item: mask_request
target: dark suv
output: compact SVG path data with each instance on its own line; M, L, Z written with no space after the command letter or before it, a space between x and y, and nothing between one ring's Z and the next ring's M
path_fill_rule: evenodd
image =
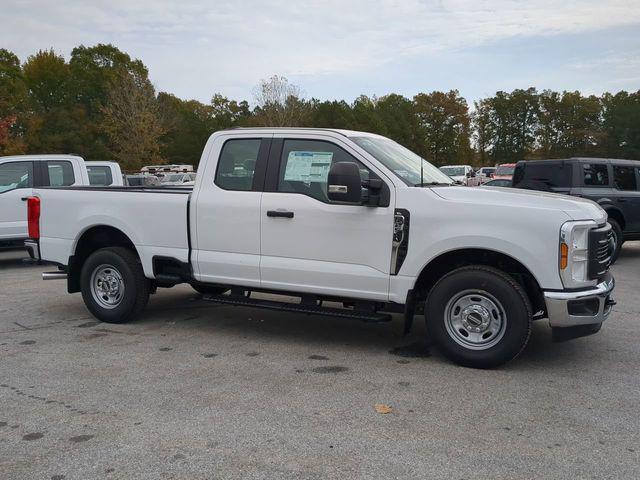
M612 226L615 245L613 260L617 257L624 241L629 240L640 240L640 161L596 158L568 158L570 159L521 161L517 163L513 178L513 187L566 194L590 199L598 203L609 214L609 222Z

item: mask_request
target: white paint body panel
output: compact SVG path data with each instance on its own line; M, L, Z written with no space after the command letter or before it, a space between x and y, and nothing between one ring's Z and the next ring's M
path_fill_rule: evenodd
M260 212L261 192L223 190L214 183L218 157L224 142L231 138L256 138L256 135L248 135L237 132L226 135L213 135L205 147L196 179L191 210L192 242L195 278L200 281L214 283L260 287Z
M69 256L75 252L75 246L81 235L92 227L104 225L117 228L130 238L139 253L147 276L153 278L152 259L154 255L174 257L184 262L188 261L187 218L188 191L184 194L153 192L125 192L101 187L100 191L94 190L52 189L36 189L36 194L41 198L40 245L42 259L67 264ZM162 215L153 215L148 212L161 211Z
M141 193L118 190L101 192L43 189L36 192L42 198L41 249L43 258L65 264L82 233L94 225L108 225L119 229L131 239L140 255L147 277L153 277L151 263L154 255L170 256L186 263L189 257L187 225L191 227L192 268L196 279L205 282L403 303L421 271L433 260L444 253L462 249L479 249L495 251L514 258L527 267L543 289L563 289L558 270L558 247L560 227L565 221L591 219L599 223L606 221L606 213L593 202L571 197L510 189L451 187L418 188L407 185L347 137L355 132L308 129L242 129L219 132L211 136L203 152L187 218L188 195L156 191ZM218 156L225 140L231 138L266 138L322 139L336 143L377 173L391 189L390 207L371 207L328 204L298 193L226 191L214 185ZM396 208L407 209L411 214L408 253L398 275L390 275L393 215ZM266 211L280 209L294 211L293 219L267 217ZM163 212L156 217L148 212Z

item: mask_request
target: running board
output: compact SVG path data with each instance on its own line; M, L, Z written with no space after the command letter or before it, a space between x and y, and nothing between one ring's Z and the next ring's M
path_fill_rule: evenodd
M266 309L318 315L329 316L361 320L370 323L374 323L387 322L391 320L391 315L372 311L354 310L343 308L336 308L319 306L300 303L300 304L259 299L254 299L245 296L227 295L203 295L203 300L222 304L262 308Z

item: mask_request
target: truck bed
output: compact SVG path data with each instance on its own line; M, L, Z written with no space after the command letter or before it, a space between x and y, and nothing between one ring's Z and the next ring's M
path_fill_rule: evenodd
M153 268L152 264L154 256L168 256L187 262L189 254L188 209L192 188L150 187L111 187L81 186L83 187L39 188L33 191L41 200L40 235L40 250L42 258L61 264L66 265L76 243L83 234L94 228L114 228L125 234L133 243L138 251L146 274L152 276Z

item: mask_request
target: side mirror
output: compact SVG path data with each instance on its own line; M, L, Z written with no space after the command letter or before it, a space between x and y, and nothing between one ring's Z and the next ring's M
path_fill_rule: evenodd
M471 178L475 178L476 176L476 175L475 171L471 170L468 175Z
M362 200L362 184L358 165L354 162L336 162L331 167L328 174L327 185L327 193L329 200L342 203L360 204Z

